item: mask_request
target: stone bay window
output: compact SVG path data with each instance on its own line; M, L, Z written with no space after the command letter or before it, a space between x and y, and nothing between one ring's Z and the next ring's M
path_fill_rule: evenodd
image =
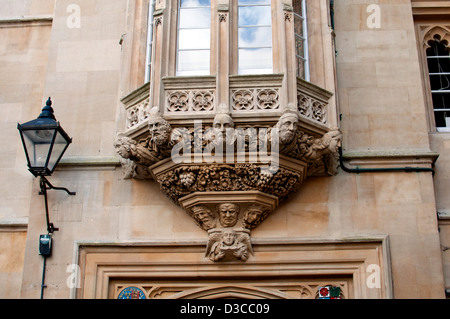
M232 260L246 261L253 252L250 239L252 230L265 220L268 215L276 212L277 206L300 188L304 180L310 176L327 176L336 174L341 134L337 126L337 110L335 92L333 33L330 24L330 1L324 0L150 0L148 43L140 44L149 48L147 62L148 82L123 97L123 126L117 135L115 147L121 158L125 178L147 179L156 182L167 197L181 207L206 234L208 241L205 254L213 262Z

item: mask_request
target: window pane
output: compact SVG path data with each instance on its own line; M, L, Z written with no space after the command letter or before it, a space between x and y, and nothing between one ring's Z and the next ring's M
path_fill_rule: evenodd
M210 28L211 20L211 12L210 8L198 8L194 9L180 9L180 19L179 28Z
M209 74L210 66L210 42L211 33L210 29L211 25L211 0L180 0L180 5L178 21L178 28L177 67L176 75L202 75Z
M177 75L194 75L209 74L210 62L210 50L194 50L192 51L180 51L178 54L178 62Z
M261 48L259 49L239 49L239 74L249 74L272 73L272 48Z
M187 29L185 30L179 30L179 39L178 48L179 50L194 49L210 49L210 29Z
M272 23L271 0L238 0L238 74L257 74L272 73L273 69L272 54Z
M303 30L304 26L303 23L304 19L299 17L300 16L294 15L294 32L295 34L300 36L304 36L304 32Z
M239 10L239 23L238 21L239 26L271 26L271 6L257 6L255 7L240 7Z
M239 28L239 40L238 44L240 48L272 47L272 31L270 27L253 27L249 28Z
M304 58L304 40L301 38L296 36L295 39L295 52L296 56Z
M293 9L295 13L302 17L303 17L303 11L302 4L302 0L294 0L293 3Z
M435 119L436 127L449 127L450 125L450 123L447 123L447 118L450 117L450 112L448 111L435 111Z
M450 74L431 74L430 77L431 90L450 90Z
M181 0L180 5L180 7L184 8L189 7L194 7L209 6L211 5L211 1L209 0Z
M433 93L432 95L433 101L433 105L434 109L448 109L450 112L450 93ZM450 117L450 113L449 111L449 115Z
M309 74L308 51L308 45L307 38L308 36L306 18L306 9L304 0L293 0L294 16L294 25L295 47L295 52L297 59L297 76L308 81L309 81Z
M266 4L270 5L271 0L239 0L239 5L257 5Z
M297 59L297 76L298 76L303 79L305 79L306 75L305 70L305 61L301 59Z

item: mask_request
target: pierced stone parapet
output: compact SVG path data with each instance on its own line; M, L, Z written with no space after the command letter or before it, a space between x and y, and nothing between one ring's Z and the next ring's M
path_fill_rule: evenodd
M199 90L180 91L166 91L166 103L165 114L170 116L172 114L181 113L185 114L194 113L210 113L214 112L215 108L215 90L207 90L197 89Z
M317 124L326 126L329 122L328 117L329 112L328 111L329 100L333 94L327 91L308 82L298 79L297 86L297 106L299 114L301 119L305 120L310 121Z
M230 77L230 102L231 114L236 117L243 116L268 116L280 115L282 102L281 95L281 91L283 75L277 74L272 75L266 75L262 76L258 75L243 75Z
M133 129L138 127L145 123L149 116L149 113L151 108L149 98L149 84L147 84L134 91L122 99L122 103L124 104L126 113L126 130Z
M232 112L236 114L242 112L251 111L249 112L258 111L279 111L280 105L279 88L245 88L243 89L237 89L231 90L232 108Z
M164 106L163 115L168 119L184 119L191 117L202 118L213 117L217 107L216 104L216 82L215 77L207 76L195 76L191 77L167 77L163 79L164 87Z

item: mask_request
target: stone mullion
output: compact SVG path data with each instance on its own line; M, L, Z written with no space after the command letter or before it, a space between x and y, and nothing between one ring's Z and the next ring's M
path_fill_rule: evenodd
M297 104L297 80L296 75L297 71L295 51L294 19L293 10L291 5L283 4L283 11L284 37L285 39L283 48L285 52L284 59L283 71L285 75L284 82L283 84L284 88L283 92L287 98L281 100L285 100L286 105L290 104L295 105Z
M218 23L216 42L217 44L217 51L216 55L217 61L217 87L216 91L217 97L216 105L224 104L229 107L230 98L229 97L229 85L230 63L230 29L229 6L230 8L229 0L219 0L217 8L217 19L216 23Z
M158 12L158 14L155 14L154 20L153 35L153 49L152 56L153 66L151 70L150 87L150 101L151 105L161 105L165 104L161 100L161 96L164 96L163 92L163 88L161 87L162 71L162 59L164 52L164 44L163 39L164 35L163 28L163 20L162 11Z

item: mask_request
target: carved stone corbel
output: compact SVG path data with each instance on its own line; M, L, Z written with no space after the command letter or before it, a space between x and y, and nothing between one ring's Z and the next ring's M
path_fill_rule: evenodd
M338 165L338 149L341 144L342 135L338 129L333 129L319 137L307 134L299 128L299 111L294 105L288 105L275 125L262 127L234 122L227 105L223 104L218 107L213 123L204 127L188 126L184 128L172 128L171 124L160 114L159 107L152 108L148 113L148 132L138 140L121 134L116 138L115 145L117 153L121 156L126 178L147 178L151 177L159 184L161 191L186 211L200 228L208 233L208 242L205 256L214 262L225 261L246 261L253 253L251 242L251 230L255 229L273 212L279 204L297 191L311 172L315 174L336 174Z

